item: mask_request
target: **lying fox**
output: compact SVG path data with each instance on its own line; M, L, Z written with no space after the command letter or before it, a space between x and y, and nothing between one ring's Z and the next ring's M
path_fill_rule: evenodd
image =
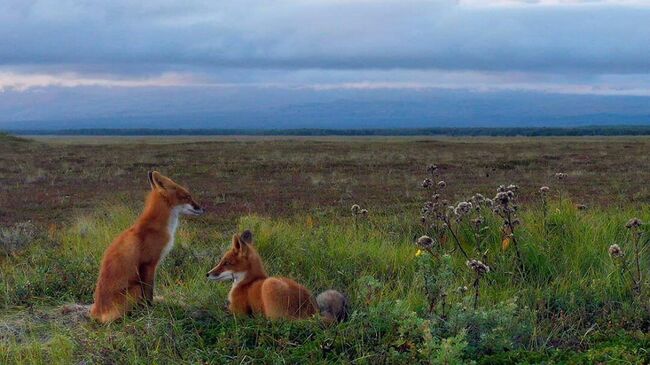
M132 227L121 233L106 250L103 257L94 296L94 302L90 311L91 317L103 323L115 320L123 316L134 304L142 301L150 305L153 301L153 293L156 270L158 265L170 251L174 243L174 236L178 225L179 215L198 215L203 213L203 209L197 204L186 189L158 172L149 172L151 188L143 212Z
M235 314L261 314L270 319L302 319L310 317L319 312L327 322L343 321L347 318L348 312L347 298L336 290L327 290L314 299L310 291L303 286L291 279L282 277L268 277L264 269L261 258L252 244L252 233L246 229L241 235L235 234L232 240L232 246L225 254L217 266L207 273L208 279L218 281L233 280L233 285L228 296L230 311Z

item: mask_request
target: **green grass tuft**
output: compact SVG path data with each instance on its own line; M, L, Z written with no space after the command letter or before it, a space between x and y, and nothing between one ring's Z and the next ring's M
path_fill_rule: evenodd
M328 328L316 320L271 322L261 318L235 318L224 309L229 284L208 282L204 276L230 244L230 233L216 230L198 220L184 219L177 234L177 245L159 269L156 294L165 298L149 309L139 309L121 321L104 326L70 314L61 314L59 307L67 303L90 303L101 255L112 239L135 219L137 212L122 205L105 205L92 214L79 216L69 227L36 236L33 244L0 259L0 288L3 293L0 318L0 363L147 363L393 363L465 363L478 359L477 363L590 363L599 362L648 363L648 329L649 318L643 304L634 299L629 283L622 280L607 252L608 245L628 240L624 223L633 215L650 222L650 209L592 209L582 213L567 203L551 205L546 232L538 222L542 214L534 209L521 212L524 223L520 240L526 271L525 282L517 276L513 250L502 251L497 220L490 222L490 235L487 241L493 270L483 279L479 310L472 311L471 292L463 295L451 290L462 285L470 287L473 278L459 253L453 254L448 312L430 314L424 290L424 273L418 268L413 239L422 233L415 216L373 215L355 224L352 217L342 217L330 212L281 219L247 216L240 220L238 230L251 229L269 274L293 277L317 293L333 287L349 295L353 314L348 322Z

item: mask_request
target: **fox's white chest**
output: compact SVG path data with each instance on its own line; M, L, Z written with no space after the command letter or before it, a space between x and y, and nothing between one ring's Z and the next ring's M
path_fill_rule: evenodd
M164 247L159 261L162 261L168 254L174 246L175 238L175 233L178 227L180 211L179 207L175 207L172 211L169 219L167 228L169 237L167 242Z
M228 295L228 299L229 303L233 303L233 293L244 278L246 274L246 272L236 272L232 273L233 283L230 291Z

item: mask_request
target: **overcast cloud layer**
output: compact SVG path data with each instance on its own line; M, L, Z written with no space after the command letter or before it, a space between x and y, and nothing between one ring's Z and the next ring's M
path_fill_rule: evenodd
M566 5L532 5L506 6L510 1L483 2L477 1L459 2L450 0L426 1L366 1L362 0L268 1L111 1L99 6L93 1L48 0L42 1L8 0L0 4L0 62L7 66L55 66L66 70L117 73L141 73L190 67L206 69L217 67L298 69L309 68L335 69L410 68L420 69L604 73L650 73L650 7L634 2L613 5L611 1L570 2Z
M51 94L58 88L191 88L233 88L242 87L323 90L463 89L473 91L532 91L549 93L650 96L650 1L620 0L441 0L418 1L322 0L299 1L239 0L234 1L160 0L131 1L49 0L5 0L0 2L0 93L20 93L47 87Z

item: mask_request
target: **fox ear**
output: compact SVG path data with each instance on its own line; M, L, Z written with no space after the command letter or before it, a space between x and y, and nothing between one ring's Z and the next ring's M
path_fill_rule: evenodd
M245 230L240 236L240 240L246 244L252 244L253 235L251 231L249 230Z
M152 189L157 187L164 190L169 188L171 184L171 180L163 175L157 171L151 171L150 173L149 171L149 176L150 184L152 185Z
M233 248L234 250L241 253L245 253L246 252L248 247L247 242L242 239L240 235L236 234L234 235L233 236L232 242Z
M148 173L148 177L152 190L156 188L156 186L153 175L155 171L149 171Z

